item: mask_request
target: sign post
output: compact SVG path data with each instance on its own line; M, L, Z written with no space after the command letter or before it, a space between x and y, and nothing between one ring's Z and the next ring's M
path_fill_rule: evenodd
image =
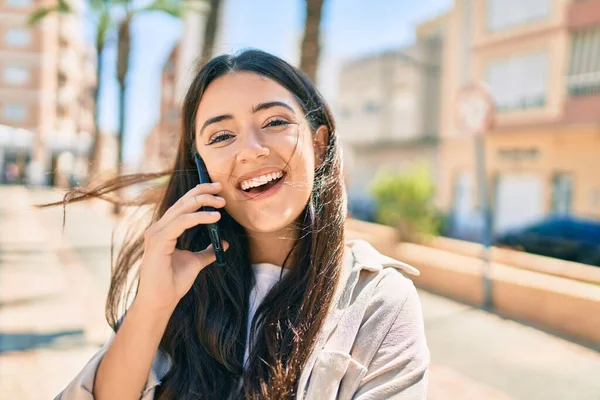
M459 93L457 105L457 116L460 129L475 139L475 161L479 202L483 218L483 233L482 240L484 249L483 258L482 280L483 296L483 308L489 310L493 309L492 285L491 276L490 252L492 233L492 217L488 193L485 154L485 135L492 125L494 112L493 103L489 89L485 84L479 82L465 85Z

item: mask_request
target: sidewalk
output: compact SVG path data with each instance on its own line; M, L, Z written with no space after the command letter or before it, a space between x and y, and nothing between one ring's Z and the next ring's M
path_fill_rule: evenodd
M51 399L75 376L111 332L104 319L104 303L110 276L110 236L116 221L99 209L84 203L70 205L67 209L66 228L62 231L62 207L40 210L30 208L34 204L61 198L52 191L0 186L0 399ZM431 400L457 400L558 399L600 400L600 354L588 349L531 328L426 292L421 291L428 343L432 353L429 396Z
M97 346L88 344L85 328L89 326L87 305L78 298L74 288L78 284L65 272L73 267L68 262L60 258L60 252L64 247L60 235L51 235L45 227L40 211L31 208L33 200L30 192L22 187L0 187L0 399L52 399L64 386L66 377L74 375L96 350Z

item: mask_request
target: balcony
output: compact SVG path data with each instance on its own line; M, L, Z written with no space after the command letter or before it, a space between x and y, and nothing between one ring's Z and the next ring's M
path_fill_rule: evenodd
M65 85L59 87L57 95L57 102L60 107L68 108L77 101L77 93L76 88L72 85Z
M597 61L600 50L600 24L595 27L588 27L572 31L572 41L569 65L569 73L567 77L568 92L569 96L565 104L565 117L566 121L575 123L600 122L600 79L600 65ZM587 0L573 3L578 4L596 3L600 6L600 0ZM600 19L600 7L598 13Z
M600 0L574 0L568 5L567 16L567 23L570 29L573 30L581 29L596 26L600 26Z
M61 49L59 56L58 65L59 71L70 80L80 81L82 73L78 55L74 49L71 48Z

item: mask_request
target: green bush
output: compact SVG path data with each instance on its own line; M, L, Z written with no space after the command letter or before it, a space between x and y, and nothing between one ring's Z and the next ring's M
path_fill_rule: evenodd
M402 240L416 241L424 235L438 235L444 222L444 217L436 208L434 204L435 186L428 168L424 165L417 165L406 172L402 173L394 173L387 171L380 171L372 183L370 190L377 202L377 214L376 219L378 223L398 228Z

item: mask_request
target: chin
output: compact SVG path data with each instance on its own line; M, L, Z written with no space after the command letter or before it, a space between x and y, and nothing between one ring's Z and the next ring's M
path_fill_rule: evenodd
M284 212L271 210L272 211L260 210L253 210L247 213L243 225L249 231L260 233L272 233L280 231L290 226L293 222L297 220L299 215L294 215L289 209Z

